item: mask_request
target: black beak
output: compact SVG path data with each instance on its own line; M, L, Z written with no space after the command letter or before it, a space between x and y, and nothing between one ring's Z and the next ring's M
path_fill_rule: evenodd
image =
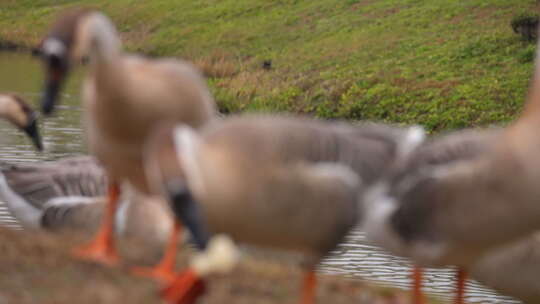
M33 115L29 124L24 128L23 129L26 134L31 138L34 145L38 151L42 151L43 147L40 134L39 133L37 125L37 119L35 115Z
M184 182L177 179L175 179L168 182L165 187L169 197L169 199L172 204L172 208L176 216L191 233L193 241L199 250L203 250L207 247L209 236L206 230L199 211L198 205L192 196L188 188L186 187Z
M45 58L46 62L46 71L47 73L44 90L41 102L42 110L43 114L50 115L53 111L60 91L68 70L65 60L53 55L51 55Z

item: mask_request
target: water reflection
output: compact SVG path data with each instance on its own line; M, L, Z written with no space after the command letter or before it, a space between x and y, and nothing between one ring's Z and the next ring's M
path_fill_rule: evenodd
M78 92L81 76L79 70L68 82L62 96L61 104L58 108L57 116L41 120L40 128L45 146L46 152L40 153L33 150L30 141L20 132L4 122L0 123L1 140L0 153L2 160L10 161L54 159L70 155L83 153L85 149L83 143L80 125L81 110L79 104ZM0 53L0 92L15 92L23 97L37 108L42 82L42 71L39 62L27 54Z
M41 130L46 151L42 153L35 152L30 142L22 133L5 123L0 121L0 159L4 161L32 161L56 159L62 157L84 153L86 149L83 143L83 135L80 127L81 113L78 95L81 73L76 73L67 84L62 97L61 106L57 108L57 116L41 121ZM335 253L322 264L321 270L325 272L338 273L348 276L366 279L384 285L405 288L409 286L408 272L410 268L408 263L403 259L394 257L369 244L365 239L362 233L355 231ZM38 62L29 55L0 52L0 92L16 92L37 106L37 102L42 83L41 68ZM426 291L444 298L450 297L453 289L452 272L448 270L431 270L426 273ZM482 303L516 303L509 298L500 296L474 282L468 282L467 301ZM3 205L0 202L0 223L13 227L18 227Z
M363 233L357 230L351 234L335 253L325 260L321 268L322 272L337 273L354 278L360 278L375 282L379 285L397 287L405 289L410 287L409 273L411 266L407 260L390 255L379 248L370 244L366 239ZM453 278L454 270L446 269L428 269L424 275L425 285L425 290L429 293L435 295L440 298L451 300L453 295L454 285ZM511 298L498 295L493 291L473 281L467 281L466 299L470 303L521 303Z

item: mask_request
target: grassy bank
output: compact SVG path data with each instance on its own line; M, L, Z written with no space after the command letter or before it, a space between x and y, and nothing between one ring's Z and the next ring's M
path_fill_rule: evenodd
M0 9L0 40L26 45L35 45L56 13L64 8L85 4L103 9L116 22L128 49L155 55L181 56L195 61L207 74L221 109L228 113L248 110L287 111L312 114L326 118L369 119L410 123L421 123L432 130L448 129L509 121L519 113L532 71L534 44L525 42L512 32L510 23L514 15L538 10L536 0L476 0L464 1L442 0L423 1L411 0L298 0L269 1L261 0L214 0L194 1L182 0L138 1L72 0L68 1L34 0L3 0ZM263 68L263 61L271 61L271 69Z

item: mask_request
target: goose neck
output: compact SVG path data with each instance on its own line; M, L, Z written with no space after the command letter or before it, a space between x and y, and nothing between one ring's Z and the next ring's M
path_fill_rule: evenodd
M85 41L82 43L88 45L88 53L93 64L96 65L113 64L117 59L121 50L121 44L116 29L109 19L103 14L97 12L88 16L81 27L81 35Z

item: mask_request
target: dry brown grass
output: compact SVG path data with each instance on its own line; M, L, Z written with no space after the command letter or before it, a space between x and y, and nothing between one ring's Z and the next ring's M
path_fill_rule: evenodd
M222 51L216 50L208 56L195 58L193 62L203 73L206 77L215 78L224 78L231 77L235 76L238 72L240 68L240 61L235 58L231 55Z
M76 260L71 257L69 252L73 245L81 241L81 237L73 235L54 235L32 232L18 232L0 229L0 303L60 303L160 303L157 294L159 286L151 281L134 277L129 274L129 267L139 263L149 264L155 261L156 255L145 252L144 248L133 242L125 242L121 244L122 252L126 262L122 267L109 268ZM200 303L207 304L228 303L243 304L298 303L302 273L299 267L249 257L244 259L232 274L213 277L209 279L209 292L201 299ZM360 282L341 278L336 276L320 275L320 283L317 293L317 303L357 303L408 303L406 294L402 291L384 290L370 287ZM187 250L183 250L179 257L181 267L185 267Z
M125 275L125 269L121 268L110 269L88 263L82 263L71 258L68 253L68 247L75 243L74 238L68 238L67 242L50 236L33 233L26 233L3 230L0 233L0 267L2 275L0 275L0 303L120 303L124 301L131 303L159 303L155 296L156 285L149 281ZM129 290L135 290L138 292L126 292Z

